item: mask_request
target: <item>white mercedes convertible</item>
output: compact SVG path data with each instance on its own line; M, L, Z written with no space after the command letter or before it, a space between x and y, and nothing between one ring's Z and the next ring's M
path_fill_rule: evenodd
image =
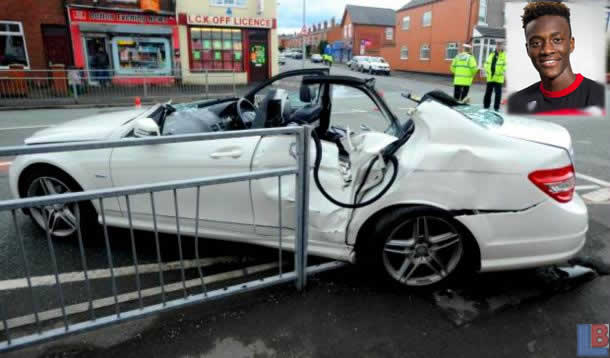
M122 138L253 129L308 124L314 126L309 215L309 254L355 263L362 262L383 272L387 277L407 286L434 286L466 272L518 269L553 264L572 258L584 245L588 224L587 208L575 191L575 175L570 134L562 127L548 122L504 115L459 102L437 90L418 98L409 94L396 99L412 106L398 117L374 88L374 81L342 76L329 76L327 68L283 72L241 98L210 100L177 105L160 104L150 108L109 113L77 120L39 131L25 141L28 145L82 141L118 140ZM15 198L241 173L295 165L294 136L255 136L246 138L19 156L10 167L10 187ZM288 250L293 246L294 177L283 178L281 198L278 194L278 178L202 187L198 198L193 190L179 190L180 229L184 234L194 234L197 220L201 237L278 246L278 207L282 207L284 245ZM78 225L88 235L102 217L96 201L78 204L29 210L34 223L44 229L47 218L53 237L72 237ZM159 231L174 233L177 229L172 193L158 193L155 200ZM134 228L154 230L149 195L140 195L130 198ZM105 223L112 226L129 227L124 198L104 200ZM198 203L200 207L199 218L194 215Z

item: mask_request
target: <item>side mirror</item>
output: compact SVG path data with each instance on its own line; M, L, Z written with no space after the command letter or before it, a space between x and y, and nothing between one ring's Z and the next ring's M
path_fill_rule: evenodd
M147 117L148 118L142 118L137 120L134 127L134 136L139 138L146 137L156 136L160 136L159 128L156 122L152 119Z
M299 98L300 96L300 101L304 103L308 103L312 101L312 96L311 91L309 86L304 84L300 86L300 91Z

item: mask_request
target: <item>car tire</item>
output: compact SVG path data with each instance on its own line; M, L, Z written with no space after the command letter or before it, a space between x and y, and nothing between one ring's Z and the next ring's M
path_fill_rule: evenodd
M370 67L368 72L371 76L372 75L374 74L372 68L373 67Z
M371 268L391 284L417 290L426 290L443 288L470 273L475 272L479 259L479 251L474 239L465 227L445 211L429 207L404 207L387 212L367 228L356 246L357 262L368 269Z
M49 230L53 239L77 239L79 227L83 241L95 238L98 232L97 212L89 200L77 203L70 203L56 207L32 208L26 211L34 223L42 232L46 232L44 219L48 218ZM58 169L48 168L41 170L31 170L25 173L22 181L23 185L20 190L22 197L32 197L49 195L45 193L58 194L82 191L81 187L68 174Z

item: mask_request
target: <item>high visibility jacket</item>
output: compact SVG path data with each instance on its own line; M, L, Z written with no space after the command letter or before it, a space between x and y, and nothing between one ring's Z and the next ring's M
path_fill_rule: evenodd
M333 58L332 56L328 54L324 54L323 56L323 60L329 62L333 63Z
M452 62L451 67L451 71L454 75L454 85L469 86L472 84L473 79L476 74L478 70L476 61L474 56L466 52L462 52L455 57Z
M491 74L491 69L494 53L494 52L490 53L487 58L484 67L487 78L487 82L504 83L504 75L506 67L506 55L504 51L498 53L498 58L496 63L496 67L493 77Z

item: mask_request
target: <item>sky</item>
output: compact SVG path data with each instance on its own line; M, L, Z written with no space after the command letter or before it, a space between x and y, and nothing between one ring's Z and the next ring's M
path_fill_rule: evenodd
M410 0L349 0L345 1L337 0L306 0L306 13L307 27L314 24L323 23L326 19L330 25L330 20L334 15L337 23L340 23L346 4L355 5L377 7L390 8L395 10L405 5ZM291 34L296 31L300 31L303 25L302 16L303 0L278 0L278 28L280 34Z

